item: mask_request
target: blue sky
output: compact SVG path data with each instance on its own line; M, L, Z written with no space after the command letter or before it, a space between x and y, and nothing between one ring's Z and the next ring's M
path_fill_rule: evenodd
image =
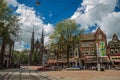
M72 17L70 16L73 15L76 10L80 5L80 4L82 1L82 0L18 0L19 3L24 4L27 6L32 7L35 9L37 17L38 16L44 17L43 21L44 21L45 24L49 23L51 24L55 24L60 21L64 19ZM36 5L36 1L37 2L39 1L40 3L39 7L38 5Z
M31 33L34 27L35 31L35 39L40 39L41 37L41 32L42 28L44 28L45 34L45 44L47 44L50 42L49 35L53 33L55 24L60 21L66 19L72 19L76 21L76 23L80 24L82 28L84 28L86 29L85 33L95 32L98 27L100 27L105 33L107 37L107 40L110 41L112 37L113 34L116 33L120 39L120 0L11 0L6 0L9 6L13 9L15 13L19 14L19 20L20 18L19 24L20 22L21 26L22 33L19 33L20 37L17 42L17 45L16 45L18 49L25 48L27 48L27 50L30 46ZM35 4L37 1L41 2L39 6ZM17 46L20 45L19 47Z

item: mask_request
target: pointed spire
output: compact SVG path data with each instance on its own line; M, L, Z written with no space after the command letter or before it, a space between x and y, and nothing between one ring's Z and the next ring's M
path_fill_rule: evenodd
M41 44L45 45L44 44L44 29L42 27L42 31L41 40Z
M33 40L34 38L34 29L33 27L32 38Z
M34 49L34 27L33 29L31 41L31 47L30 56L30 60L29 64L32 65L33 64L32 61L32 56Z
M33 29L31 41L31 50L33 53L34 47L34 27Z

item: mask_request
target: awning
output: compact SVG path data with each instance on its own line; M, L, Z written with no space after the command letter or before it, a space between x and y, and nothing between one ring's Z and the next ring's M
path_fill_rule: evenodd
M52 64L57 63L57 60L48 60L48 62L46 63Z
M66 63L68 61L64 60L59 60L58 63Z
M97 63L97 61L87 61L84 63Z

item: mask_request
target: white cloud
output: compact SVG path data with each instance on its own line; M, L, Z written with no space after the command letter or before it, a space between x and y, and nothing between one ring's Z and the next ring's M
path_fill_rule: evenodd
M17 0L5 0L9 6L10 5L11 5L15 7L17 6Z
M18 12L19 16L20 21L19 21L21 24L22 33L19 34L21 35L20 38L21 39L26 43L29 43L30 44L31 39L32 35L31 37L32 33L31 33L33 30L34 27L35 35L35 39L38 39L36 38L40 39L41 38L42 28L44 28L44 30L45 34L44 32L45 38L45 44L48 44L49 42L49 36L53 31L54 29L52 24L44 24L43 20L42 22L42 17L38 16L36 16L36 12L33 8L26 6L23 4L18 4L18 9L16 11L17 14Z
M82 7L79 7L75 13L73 13L75 14L71 16L71 19L74 19L77 23L81 24L81 26L89 29L90 26L94 26L92 25L97 24L100 26L101 26L101 28L107 35L107 37L111 37L109 36L110 34L112 38L112 34L115 33L119 36L120 36L120 21L119 23L120 19L120 12L114 12L115 7L117 6L117 1L119 0L83 0L82 5L81 3ZM89 27L85 27L85 26L89 26ZM95 31L94 29L93 32ZM112 6L109 6L110 5Z
M120 12L111 12L113 13L109 13L108 16L104 17L103 16L101 22L99 22L99 25L101 25L101 29L108 35L108 38L112 37L112 36L115 32L118 36L119 38L120 36Z

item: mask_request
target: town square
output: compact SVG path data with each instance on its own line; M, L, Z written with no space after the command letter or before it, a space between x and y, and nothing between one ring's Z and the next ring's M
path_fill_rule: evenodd
M120 0L62 0L0 0L0 80L120 80L120 23Z

